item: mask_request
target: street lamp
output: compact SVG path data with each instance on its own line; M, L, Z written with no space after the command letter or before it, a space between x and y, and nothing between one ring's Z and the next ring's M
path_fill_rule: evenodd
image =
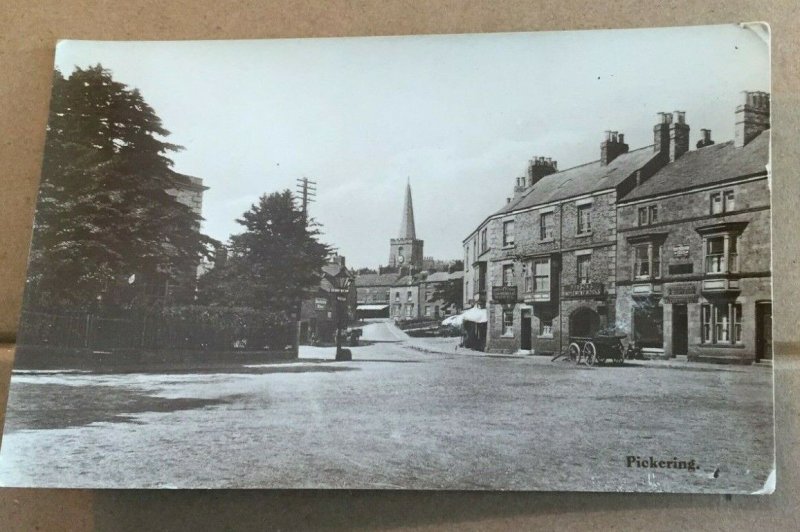
M352 360L352 353L348 350L343 350L341 346L341 341L343 322L346 326L346 306L344 312L342 312L343 303L346 302L352 280L346 268L342 268L336 275L331 277L331 282L333 289L331 290L336 296L336 361L343 361Z

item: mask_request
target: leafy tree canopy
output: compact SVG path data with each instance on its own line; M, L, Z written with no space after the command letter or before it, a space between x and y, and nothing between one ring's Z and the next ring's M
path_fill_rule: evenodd
M31 251L29 288L25 304L82 306L95 305L98 301L123 306L143 303L148 294L158 293L164 285L194 279L192 272L211 240L199 234L200 218L171 194L184 176L173 172L168 154L181 148L164 140L169 134L160 119L138 91L114 80L109 71L99 65L85 69L77 68L68 78L55 70L40 190Z
M463 298L463 279L458 278L454 279L451 279L437 284L432 295L432 300L442 300L444 305L455 305L459 310L462 306Z
M238 306L287 312L295 312L300 301L319 285L321 272L330 250L326 245L318 241L318 226L312 222L307 224L302 210L297 207L290 191L262 195L257 202L236 221L244 227L244 231L231 237L229 257L223 266L215 268L201 278L199 298L201 303L215 305Z

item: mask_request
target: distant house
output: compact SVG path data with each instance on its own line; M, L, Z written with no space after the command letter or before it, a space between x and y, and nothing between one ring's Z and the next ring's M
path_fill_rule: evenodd
M334 343L337 326L344 328L356 315L356 304L357 290L355 284L351 282L348 293L343 295L336 291L336 278L343 276L348 276L352 278L353 274L346 267L344 257L336 256L331 262L322 268L319 286L313 295L302 302L301 307L299 328L300 344L320 343Z
M357 301L356 316L361 319L368 318L388 318L390 314L389 310L390 298L389 293L392 287L401 276L397 273L370 273L366 274L358 274L355 279L356 297Z

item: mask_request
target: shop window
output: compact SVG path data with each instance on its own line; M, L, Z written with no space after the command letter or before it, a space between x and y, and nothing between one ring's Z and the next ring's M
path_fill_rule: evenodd
M710 196L710 206L712 214L719 214L733 211L735 208L735 195L734 190L725 190L725 191L713 193Z
M539 332L538 336L546 338L553 338L553 319L542 319L539 323Z
M514 233L514 220L509 220L504 222L503 223L503 246L513 246L515 242Z
M576 257L577 273L577 284L588 284L590 281L590 276L591 256L589 253L584 255L580 255Z
M704 344L710 344L714 345L723 344L737 344L742 342L742 304L726 303L702 305L701 314L702 323L701 326L701 339Z
M710 236L705 239L705 273L710 274L721 274L739 271L738 270L737 236L731 234L719 236Z
M503 310L503 336L513 336L513 310Z
M507 264L502 266L502 286L513 286L514 282L513 275L513 264Z
M586 234L591 232L591 212L592 204L587 204L585 205L581 205L577 207L577 234Z
M661 274L661 247L653 242L639 244L634 246L634 278L639 279L660 278Z
M540 228L539 226L540 234L540 240L548 240L554 238L553 229L553 213L551 212L540 214Z

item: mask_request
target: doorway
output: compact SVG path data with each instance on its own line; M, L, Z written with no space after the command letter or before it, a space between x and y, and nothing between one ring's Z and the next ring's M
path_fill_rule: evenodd
M688 355L688 318L687 305L683 304L672 304L672 355Z
M530 350L532 347L532 317L530 309L521 309L521 350Z
M569 321L569 333L570 337L591 337L597 332L600 327L600 322L599 315L593 310L587 307L581 307L573 312L570 316Z
M765 303L758 303L756 306L756 361L767 360L772 360L773 356L772 351L772 309L770 301Z

